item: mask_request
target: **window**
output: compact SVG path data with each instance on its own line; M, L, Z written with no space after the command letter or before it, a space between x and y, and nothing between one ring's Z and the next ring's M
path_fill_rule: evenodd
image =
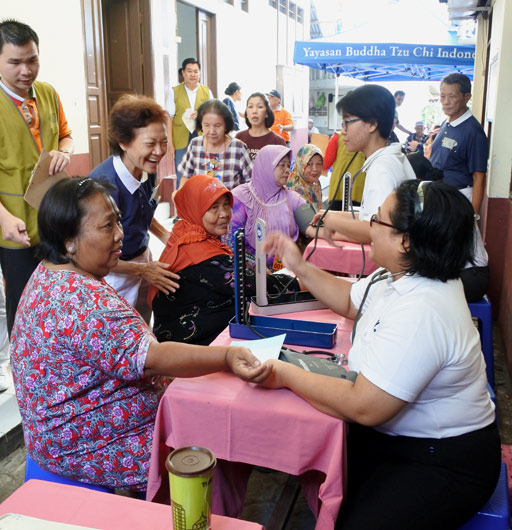
M299 7L297 10L297 22L301 23L302 25L304 22L304 11L303 9Z
M225 2L226 3L233 6L234 4L234 0L224 0Z
M249 12L249 0L240 0L241 9L246 12Z
M295 3L291 2L289 2L289 15L288 15L290 19L294 20L296 19L296 15L297 7Z
M273 7L273 8L277 9L277 0L269 0L269 6Z
M284 14L286 15L287 13L287 8L288 0L279 0L279 11Z

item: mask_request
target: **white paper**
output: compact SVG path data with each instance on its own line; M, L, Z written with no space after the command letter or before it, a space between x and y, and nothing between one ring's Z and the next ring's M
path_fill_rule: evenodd
M182 116L182 119L189 132L192 133L195 131L196 127L196 120L193 118L191 118L191 114L195 112L193 108L187 108L184 112Z
M79 526L72 524L61 523L40 519L18 514L9 513L2 516L0 516L0 530L95 530L90 527Z
M251 340L232 340L230 346L240 346L249 348L254 355L263 363L268 360L273 359L278 359L282 347L286 336L286 334L282 334L280 335L263 339Z

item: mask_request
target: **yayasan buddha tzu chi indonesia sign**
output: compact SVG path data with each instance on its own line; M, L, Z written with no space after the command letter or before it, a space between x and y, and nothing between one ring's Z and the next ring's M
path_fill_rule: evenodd
M380 61L392 64L408 63L413 62L417 64L445 64L449 63L463 65L470 65L474 63L475 53L475 46L439 45L422 45L390 43L377 43L371 44L320 42L296 42L294 59L296 63L302 64L300 55L306 61L330 64L338 61L363 63Z

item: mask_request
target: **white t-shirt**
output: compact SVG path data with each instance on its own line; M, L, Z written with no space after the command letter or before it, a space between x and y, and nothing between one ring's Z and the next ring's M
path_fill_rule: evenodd
M170 117L174 117L176 112L176 106L174 96L174 91L175 90L171 89L167 98L165 107ZM199 85L193 90L190 90L185 84L184 87L190 104L190 108L194 109ZM209 95L210 99L213 99L213 94L209 88Z
M451 280L445 283L415 275L407 275L395 281L389 278L371 286L349 355L349 369L357 371L382 390L408 403L392 420L377 427L379 431L392 435L433 438L442 438L460 435L488 426L494 419L494 407L486 387L485 363L481 350L479 334L472 321L460 280ZM352 285L351 298L356 307L360 305L366 288L372 276Z
M366 172L366 176L359 215L360 220L368 221L373 214L377 213L378 209L389 194L393 192L402 181L410 179L416 179L415 174L407 158L401 151L401 145L398 143L394 143L378 150L368 157L361 170Z

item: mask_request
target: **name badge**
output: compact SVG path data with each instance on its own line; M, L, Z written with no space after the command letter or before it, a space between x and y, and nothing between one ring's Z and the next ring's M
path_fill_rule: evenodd
M442 141L442 147L444 147L450 150L453 150L457 145L457 141L451 138L445 137Z

